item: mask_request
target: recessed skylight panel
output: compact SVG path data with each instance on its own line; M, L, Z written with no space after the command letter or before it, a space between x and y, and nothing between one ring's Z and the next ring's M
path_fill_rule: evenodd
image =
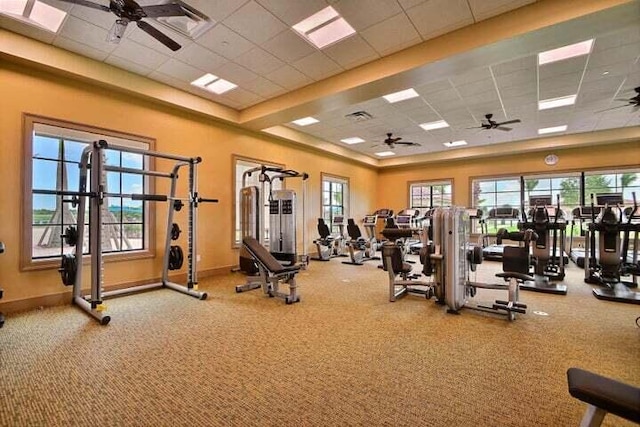
M38 0L0 0L0 13L4 14L10 17L52 32L56 33L62 24L67 14L66 12Z
M235 84L208 73L190 83L193 85L214 93L219 95L229 91L238 87Z
M588 54L590 53L593 45L594 39L590 39L585 41L542 52L538 53L538 64L542 65L567 59Z
M426 131L449 127L449 124L444 120L440 120L438 121L420 124L419 126L425 130Z
M538 129L538 134L542 135L543 134L562 132L566 131L568 126L567 125L564 125L560 126L550 127Z
M467 142L464 140L457 140L459 141L455 141L447 142L443 143L444 146L451 148L451 147L455 147L467 145Z
M306 126L320 122L319 121L319 120L313 117L306 117L304 118L303 118L292 121L292 123L297 125L300 126Z
M391 103L399 102L408 99L414 98L420 95L412 88L396 92L389 94L383 96L384 99Z
M548 99L539 101L539 110L543 110L561 107L575 104L576 98L577 98L577 94L572 95L561 97Z
M341 139L341 143L342 142L346 144L351 145L360 143L365 142L365 140L361 138L357 137L351 137L349 138Z
M347 21L338 14L333 7L329 6L315 14L300 22L292 27L295 31L319 49L321 49L346 38L355 33L355 31Z

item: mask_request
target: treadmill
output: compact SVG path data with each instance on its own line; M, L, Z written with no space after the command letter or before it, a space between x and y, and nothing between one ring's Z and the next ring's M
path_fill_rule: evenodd
M520 218L520 212L518 208L504 207L490 209L487 217L484 223L503 221L518 222ZM483 257L485 260L498 261L502 261L504 248L506 245L502 244L502 239L500 239L496 233L488 233L483 236L483 240L487 238L492 238L496 239L496 243L486 245L483 249Z

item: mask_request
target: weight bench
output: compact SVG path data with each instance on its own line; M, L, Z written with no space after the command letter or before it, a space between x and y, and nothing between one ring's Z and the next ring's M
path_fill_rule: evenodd
M640 424L640 388L630 385L578 368L571 368L567 370L568 388L571 396L589 404L579 427L596 427L601 425L607 412Z
M295 276L299 271L301 267L298 265L288 266L284 266L263 246L254 237L245 237L243 240L243 247L257 263L260 275L257 281L250 278L246 284L236 286L236 292L244 292L262 287L264 293L270 297L277 297L285 300L286 304L290 304L301 301L297 291L297 287ZM280 282L286 283L289 287L289 294L279 291Z

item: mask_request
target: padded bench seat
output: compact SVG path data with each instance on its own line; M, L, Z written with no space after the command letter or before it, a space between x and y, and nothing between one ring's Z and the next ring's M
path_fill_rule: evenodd
M592 427L599 426L607 413L610 413L640 424L640 388L627 384L578 368L570 368L567 372L568 386L570 395L590 405L580 425Z

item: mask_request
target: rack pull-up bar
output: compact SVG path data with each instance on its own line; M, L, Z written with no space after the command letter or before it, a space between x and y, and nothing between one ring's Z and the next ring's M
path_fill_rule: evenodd
M140 155L166 159L185 162L190 163L199 163L202 161L201 157L195 157L195 158L180 156L164 153L137 148L124 146L113 144L108 143L104 140L101 140L96 143L103 149L111 149L134 154L140 154Z

